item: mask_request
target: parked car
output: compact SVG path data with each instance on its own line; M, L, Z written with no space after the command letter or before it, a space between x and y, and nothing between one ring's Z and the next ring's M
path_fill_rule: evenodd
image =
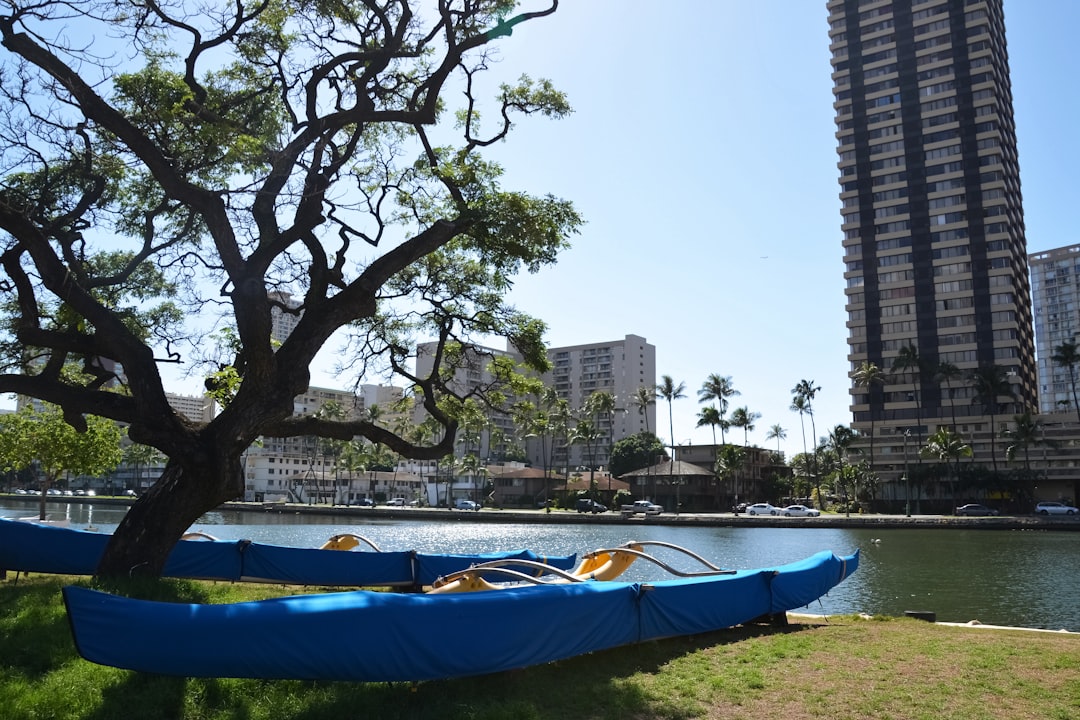
M455 508L459 510L468 510L477 511L480 509L480 505L472 500L462 499L458 499L455 503Z
M766 502L761 503L756 503L748 506L746 510L747 514L752 515L771 515L775 516L780 514L781 509L774 506Z
M403 507L406 505L406 499L403 497L396 497L387 501L386 505L390 506Z
M803 505L795 504L797 505L790 505L782 508L781 513L783 516L790 517L816 517L820 516L820 511Z
M128 489L123 492L123 496L130 497L136 497L137 495L136 491L132 489Z
M604 505L594 500L587 498L580 498L576 501L575 508L579 513L602 513L607 512L608 508Z
M86 491L86 496L91 497L95 497L96 495L96 491L92 489Z
M1080 512L1080 509L1057 502L1041 502L1036 505L1035 513L1041 515L1074 515Z
M999 512L982 504L970 503L956 508L955 513L958 516L997 516Z
M374 499L365 497L357 501L357 505L361 507L375 507L377 503Z

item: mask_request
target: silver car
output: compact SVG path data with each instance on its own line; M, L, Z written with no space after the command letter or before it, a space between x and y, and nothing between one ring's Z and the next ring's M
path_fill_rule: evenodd
M790 505L781 510L781 515L788 517L816 517L820 516L820 511L803 505Z
M1036 505L1035 513L1041 515L1074 515L1080 512L1076 507L1069 506L1059 502L1041 502Z

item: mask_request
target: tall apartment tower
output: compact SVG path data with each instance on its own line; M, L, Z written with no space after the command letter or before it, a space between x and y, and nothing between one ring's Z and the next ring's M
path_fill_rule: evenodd
M1038 365L1040 414L1067 413L1075 417L1077 410L1074 401L1068 367L1056 363L1052 360L1057 348L1068 342L1080 343L1080 245L1073 245L1030 255L1033 308Z
M1004 369L1015 399L1000 395L997 410L1002 419L1037 407L1037 386L1025 236L1002 0L828 0L841 192L842 220L851 371L870 361L887 374L884 384L852 385L853 425L864 434L876 430L879 453L899 453L899 435L922 438L953 421L983 460L989 455L989 423L968 379L973 370L996 365ZM907 371L894 367L901 356L917 357L918 367ZM944 365L958 368L960 375L943 381L936 370Z

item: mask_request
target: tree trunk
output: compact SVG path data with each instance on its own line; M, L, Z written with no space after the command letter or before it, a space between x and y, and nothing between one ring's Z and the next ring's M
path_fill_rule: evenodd
M128 511L108 544L96 570L99 577L161 576L168 556L181 537L200 516L227 501L238 498L243 492L243 476L238 452L234 457L220 458L218 463L209 463L205 466L183 465L171 460L159 479Z

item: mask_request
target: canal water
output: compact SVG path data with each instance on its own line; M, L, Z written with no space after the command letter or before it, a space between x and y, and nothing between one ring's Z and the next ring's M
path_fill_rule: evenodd
M193 528L222 539L244 539L287 546L317 547L334 534L347 531L363 535L383 549L465 553L529 548L541 554L560 555L616 546L631 540L654 540L687 547L718 566L737 569L772 566L798 560L824 549L840 555L861 551L859 570L805 611L828 615L854 613L901 615L906 611L932 611L938 620L1080 631L1080 533L1043 530L1017 531L903 528L878 530L858 528L719 528L628 525L560 525L470 522L467 513L447 513L447 521L377 519L342 516L287 515L224 511L205 514ZM48 503L50 519L67 518L73 527L113 531L127 509L114 506ZM637 581L662 580L667 574L653 564L638 562L624 578ZM37 504L0 500L0 517L25 517ZM683 570L699 569L675 554L660 550L657 556Z

